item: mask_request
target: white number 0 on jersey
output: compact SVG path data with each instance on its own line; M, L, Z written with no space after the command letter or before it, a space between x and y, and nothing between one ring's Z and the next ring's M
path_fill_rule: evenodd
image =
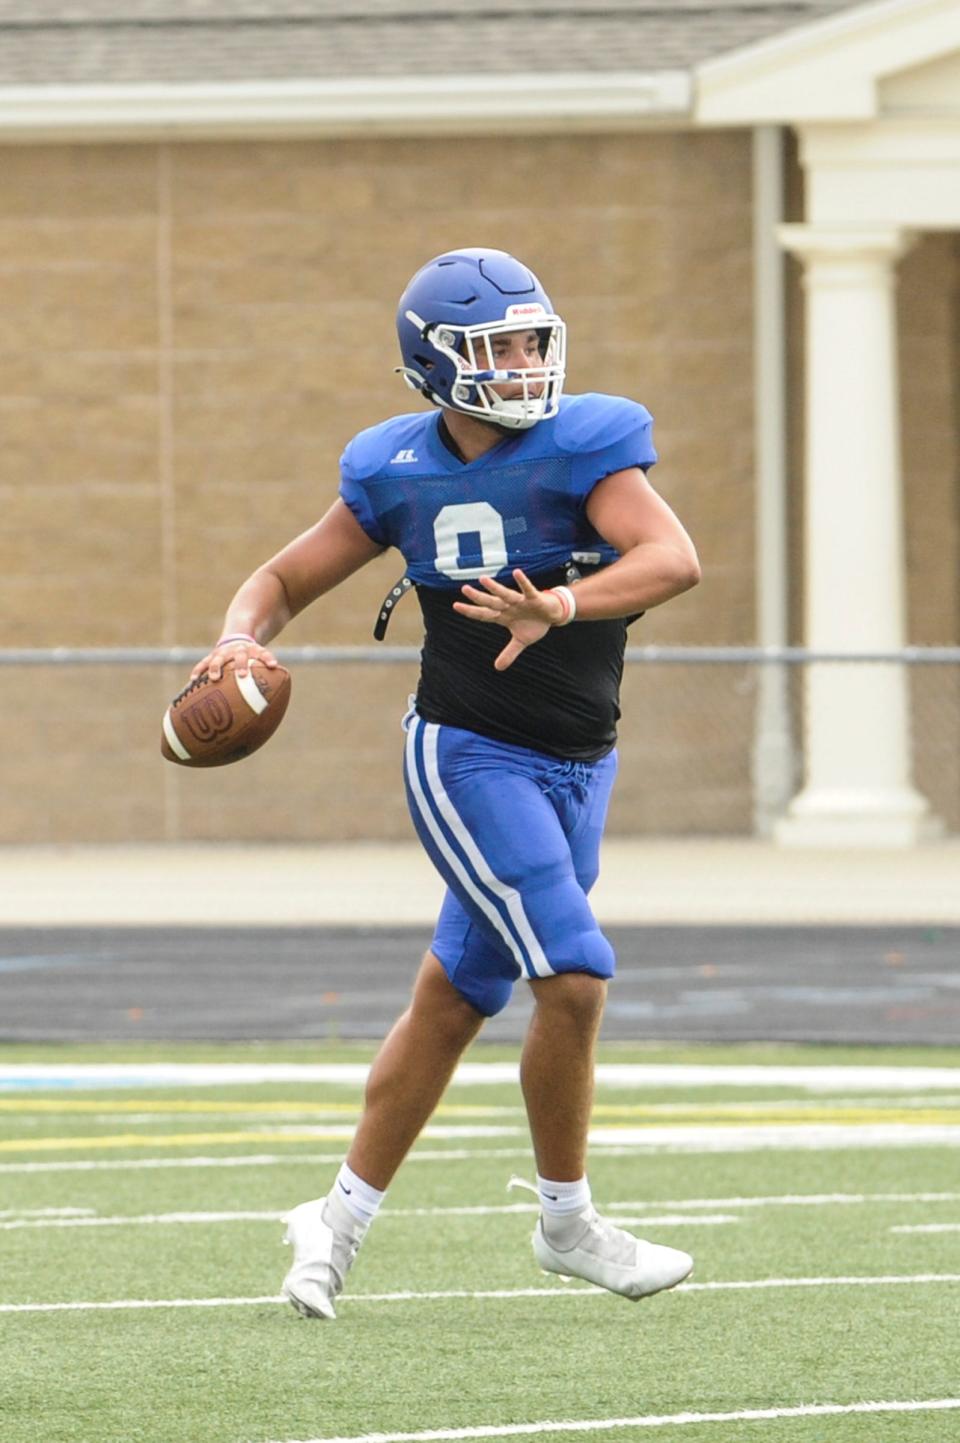
M490 503L480 502L453 504L442 507L434 521L434 532L437 549L435 565L439 572L453 579L474 579L484 575L493 575L507 565L508 559L506 541L502 517ZM481 563L477 566L461 566L458 561L462 553L461 540L468 537L474 542L479 534Z

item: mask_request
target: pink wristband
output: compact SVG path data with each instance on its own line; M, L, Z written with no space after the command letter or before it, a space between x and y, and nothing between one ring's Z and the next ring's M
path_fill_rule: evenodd
M243 633L236 633L232 634L228 634L220 638L216 644L218 648L224 645L236 642L247 642L256 645L256 638L251 635Z

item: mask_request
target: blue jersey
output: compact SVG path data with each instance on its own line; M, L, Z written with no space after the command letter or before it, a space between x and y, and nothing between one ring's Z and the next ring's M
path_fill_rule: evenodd
M502 673L492 667L506 635L500 627L478 625L452 610L464 582L491 575L512 586L511 570L521 567L541 588L570 580L565 569L576 554L589 556L591 566L610 564L618 555L589 522L585 506L596 483L614 472L655 463L651 417L644 407L625 398L588 394L562 398L557 416L510 435L473 462L465 463L442 440L439 411L401 416L360 433L348 445L341 460L341 496L365 532L378 544L400 550L417 591L426 627L416 711L428 722L457 727L500 741L569 759L596 761L614 747L626 630L625 619L581 623L553 629Z
M459 590L464 581L487 575L505 578L517 566L533 577L560 567L574 551L596 551L604 562L617 555L598 535L587 518L585 504L596 482L617 471L636 466L647 468L657 459L652 440L652 419L644 407L625 398L590 394L561 398L559 415L508 437L471 464L458 460L439 437L439 412L404 415L363 431L349 443L341 460L341 496L367 534L378 544L395 547L404 556L411 579L418 585Z

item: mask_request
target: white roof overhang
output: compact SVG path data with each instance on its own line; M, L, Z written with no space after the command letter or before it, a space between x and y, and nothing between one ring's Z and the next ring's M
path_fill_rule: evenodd
M546 133L584 129L629 129L656 122L689 123L693 84L689 71L651 72L537 73L496 76L463 75L391 78L192 84L139 84L0 87L0 136L5 141L202 138L312 135L429 134L453 128L456 133Z
M938 62L960 49L960 4L955 0L876 0L701 65L697 70L695 118L702 125L798 124L866 120L881 114L883 82L896 75Z

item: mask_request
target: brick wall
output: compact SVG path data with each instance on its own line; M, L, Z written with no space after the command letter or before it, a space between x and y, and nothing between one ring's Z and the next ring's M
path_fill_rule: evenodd
M633 395L653 410L662 460L652 478L689 526L704 561L704 584L639 624L634 641L748 643L753 639L750 144L746 133L648 133L644 135L558 138L16 147L3 152L4 202L0 217L1 601L6 645L202 643L215 637L230 593L253 567L320 515L336 494L337 456L352 432L417 403L393 375L395 298L421 261L453 245L487 243L515 252L536 268L570 327L570 390L602 389ZM241 766L204 775L179 773L158 758L159 713L181 678L165 669L6 672L26 698L5 748L6 797L0 841L409 836L399 779L399 720L415 667L301 668L289 717L271 745ZM752 698L742 678L658 672L627 674L621 782L610 821L613 831L741 831L749 826L748 753ZM286 643L366 643L378 602L401 568L397 556L382 559L292 624ZM922 484L934 510L912 544L911 563L922 571L950 491L933 460ZM408 599L390 628L392 642L418 641L417 604ZM943 393L937 444L944 455L951 404ZM940 247L940 274L956 276L956 252ZM950 335L936 314L934 344L948 352ZM941 625L932 599L925 631Z

